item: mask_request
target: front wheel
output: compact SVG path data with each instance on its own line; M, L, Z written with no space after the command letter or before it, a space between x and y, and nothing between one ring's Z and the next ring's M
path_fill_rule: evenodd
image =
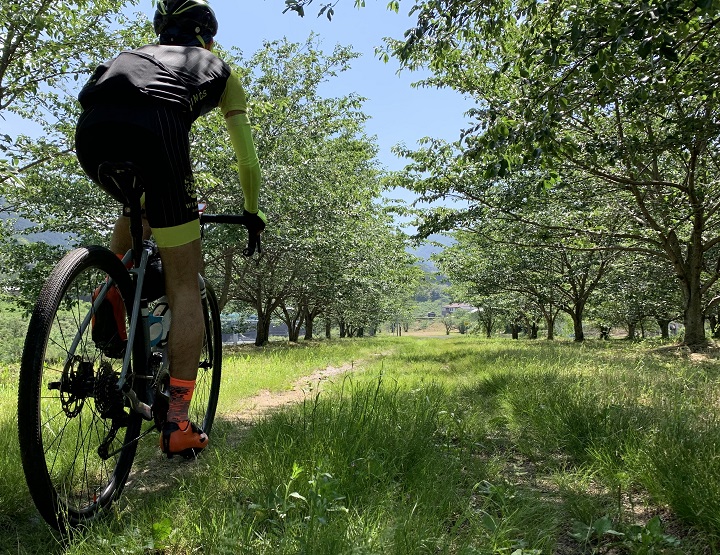
M220 312L215 292L209 283L204 279L205 291L202 300L202 306L205 332L196 381L195 389L189 410L189 418L203 429L209 437L214 419L219 395L221 377L222 355L222 342Z
M33 501L44 519L53 527L63 530L89 522L101 514L119 495L127 479L135 454L137 437L141 424L141 416L126 407L122 394L116 387L122 364L118 353L108 353L107 343L97 346L91 335L99 302L94 299L105 283L116 289L125 306L125 326L132 297L132 283L123 265L112 252L102 247L89 247L72 250L58 264L43 287L30 321L21 362L18 401L19 441L23 468Z

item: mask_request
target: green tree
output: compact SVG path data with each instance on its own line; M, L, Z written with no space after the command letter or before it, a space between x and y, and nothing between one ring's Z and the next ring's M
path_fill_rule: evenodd
M269 216L269 227L263 235L266 254L251 261L239 255L244 245L244 231L225 228L206 233L207 268L220 286L221 305L235 298L254 308L258 316L257 344L267 341L271 316L278 313L287 323L294 341L303 323L309 337L314 319L321 314L341 318L356 330L377 324L374 319L387 312L378 306L389 289L387 275L374 270L385 259L379 249L404 252L404 246L390 245L396 235L375 204L380 191L380 176L375 163L376 147L364 132L365 115L361 112L362 100L353 95L337 98L321 98L317 91L321 83L347 68L356 55L348 48L338 47L328 56L319 50L313 36L304 44L291 44L286 41L272 42L245 62L237 54L228 58L245 70L256 144L263 171L264 185L260 204ZM197 126L198 168L210 211L233 212L243 203L228 148L215 142L223 123L217 118L207 118ZM388 268L403 268L397 264L388 264ZM369 288L357 290L358 282Z
M644 330L647 319L652 319L660 329L662 338L669 339L669 323L682 315L682 293L670 267L659 265L656 259L632 253L623 253L614 263L613 269L597 296L597 300L592 308L592 317L607 325L621 325L627 330L629 339L635 338L637 328Z
M104 243L110 231L109 223L119 213L114 201L90 185L77 164L73 150L74 123L79 115L79 106L75 99L83 79L96 65L122 48L151 40L152 34L147 18L141 17L129 23L118 11L129 2L82 2L73 6L43 1L23 1L1 4L0 35L0 114L12 112L43 129L41 137L0 135L0 148L6 157L0 160L0 211L11 216L0 245L3 266L2 281L20 296L12 298L26 307L32 303L45 270L52 266L65 249L77 242ZM21 231L13 228L12 222L17 217L23 217L36 224ZM50 233L59 238L45 248L35 244Z
M0 133L0 148L6 155L0 161L0 183L10 181L16 184L22 178L24 170L71 151L72 146L57 131L56 124L64 120L70 122L73 118L67 118L67 91L75 89L77 82L100 62L116 52L119 44L127 46L145 35L147 19L129 22L120 12L125 6L137 4L137 0L84 0L68 3L45 0L13 0L0 3L0 117L9 112L40 125L45 132L45 138L35 144L44 148L27 149L27 139ZM0 195L8 197L7 191L0 191Z
M459 147L458 164L470 178L463 181L481 194L483 184L538 167L543 175L536 183L543 192L570 178L576 188L589 187L622 217L627 227L615 230L613 238L618 248L647 252L672 266L683 290L686 344L697 345L704 341L703 315L716 301L714 291L718 276L716 207L720 198L715 159L719 134L717 96L714 92L718 80L717 21L720 14L720 2L650 1L641 5L610 2L464 2L417 2L417 26L408 32L406 40L395 42L390 50L410 67L428 66L435 74L426 83L455 88L479 99L475 126L467 130ZM456 191L457 183L444 183L433 190L435 195Z

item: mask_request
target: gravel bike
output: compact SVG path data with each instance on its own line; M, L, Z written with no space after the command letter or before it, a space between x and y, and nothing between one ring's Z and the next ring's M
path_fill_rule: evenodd
M104 163L99 170L102 182L123 192L129 210L132 247L121 260L105 246L80 247L67 253L52 271L41 292L31 316L21 363L18 399L18 427L22 464L31 496L41 516L53 527L63 532L90 522L107 512L114 501L118 499L130 475L139 440L161 426L167 411L168 356L166 339L169 319L163 305L164 278L158 267L159 256L154 242L142 240L142 176L131 163ZM196 385L188 416L210 436L219 395L222 358L220 315L216 296L208 280L198 275L205 332ZM125 309L126 339L120 352L109 352L106 345L97 345L92 336L93 322L103 301L112 288L118 292ZM201 222L244 224L243 215L201 215ZM249 238L246 257L260 250L259 236Z

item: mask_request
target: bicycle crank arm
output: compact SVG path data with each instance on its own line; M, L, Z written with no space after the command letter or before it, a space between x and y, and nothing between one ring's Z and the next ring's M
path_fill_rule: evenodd
M140 414L144 420L153 420L152 408L147 404L139 400L136 392L128 387L128 390L123 392L130 403L131 409Z

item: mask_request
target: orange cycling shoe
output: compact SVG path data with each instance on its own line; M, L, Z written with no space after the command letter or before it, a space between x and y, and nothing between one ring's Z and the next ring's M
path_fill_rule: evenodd
M180 423L174 422L165 422L162 428L160 438L160 447L163 453L167 454L168 458L172 458L175 455L180 455L187 459L195 458L208 444L208 436L197 426L188 420Z

